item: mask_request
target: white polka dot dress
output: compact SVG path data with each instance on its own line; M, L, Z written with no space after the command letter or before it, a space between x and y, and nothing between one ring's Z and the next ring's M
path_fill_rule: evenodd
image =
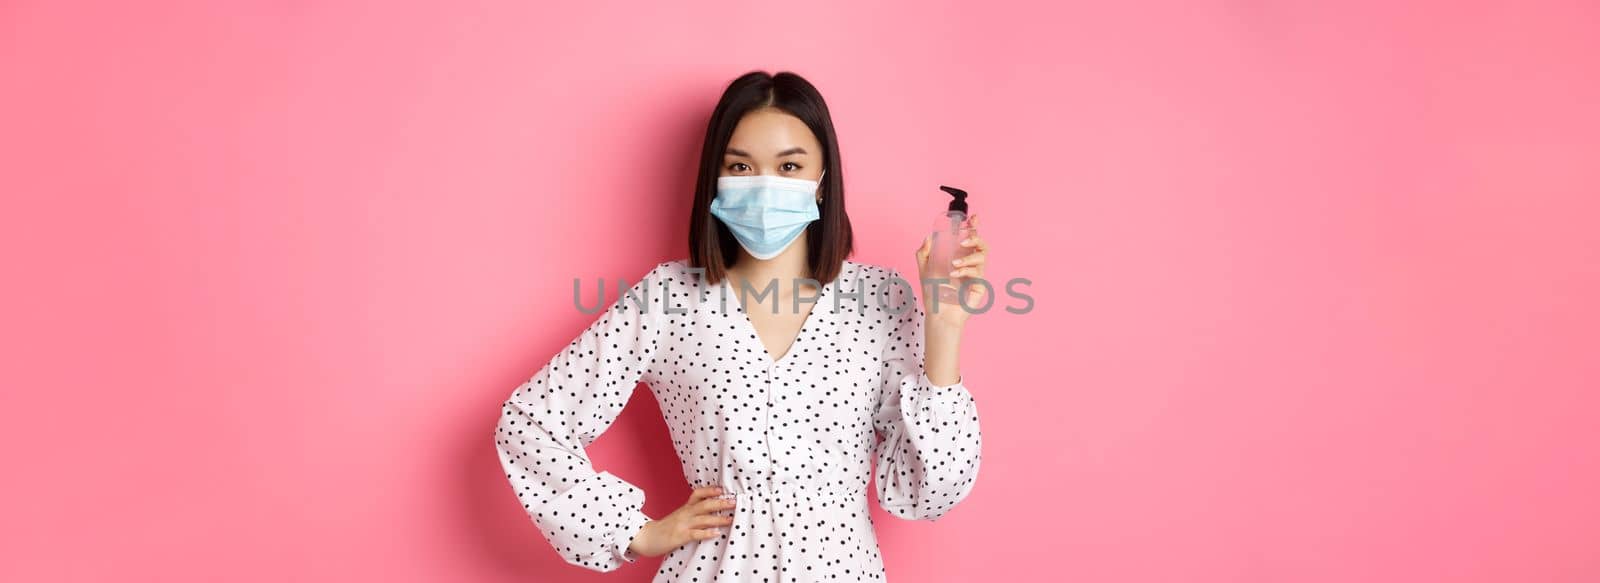
M646 520L644 490L608 472L596 470L584 449L612 424L640 382L647 383L659 404L689 486L719 485L738 503L722 536L688 543L664 556L654 583L884 581L886 576L867 503L869 475L880 507L902 519L934 520L946 514L974 488L981 460L981 435L975 398L963 384L935 386L923 372L923 309L911 293L914 282L887 268L846 260L838 280L824 284L791 347L776 361L766 352L729 281L706 285L684 259L659 264L505 401L495 434L499 459L520 502L550 544L569 563L605 573L640 558L627 547Z

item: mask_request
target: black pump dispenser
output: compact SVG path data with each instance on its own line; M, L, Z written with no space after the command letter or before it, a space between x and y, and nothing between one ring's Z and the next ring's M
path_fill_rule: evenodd
M963 190L954 187L941 185L940 189L945 191L952 195L953 199L948 206L948 211L959 211L965 214L968 209L966 201L967 193Z

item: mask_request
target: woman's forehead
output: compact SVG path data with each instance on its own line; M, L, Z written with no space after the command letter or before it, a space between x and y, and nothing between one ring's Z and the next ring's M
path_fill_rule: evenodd
M730 155L778 156L797 147L808 153L816 153L818 144L816 137L801 120L789 114L774 110L758 110L744 116L736 127L728 143L727 150Z

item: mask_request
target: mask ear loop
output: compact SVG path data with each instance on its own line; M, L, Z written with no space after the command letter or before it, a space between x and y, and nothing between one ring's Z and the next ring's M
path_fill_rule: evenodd
M820 189L820 185L822 178L826 176L827 171L825 168L820 175L819 173L819 191ZM820 206L823 202L823 197L819 196L817 199L817 204Z

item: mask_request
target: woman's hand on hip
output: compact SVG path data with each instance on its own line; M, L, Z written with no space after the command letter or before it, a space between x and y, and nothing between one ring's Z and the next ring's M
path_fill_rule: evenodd
M722 488L714 486L694 488L684 505L665 517L647 522L631 542L629 548L640 555L652 557L664 555L687 543L710 539L721 535L724 531L720 527L732 525L734 516L719 513L734 508L734 500L718 498L722 493Z

